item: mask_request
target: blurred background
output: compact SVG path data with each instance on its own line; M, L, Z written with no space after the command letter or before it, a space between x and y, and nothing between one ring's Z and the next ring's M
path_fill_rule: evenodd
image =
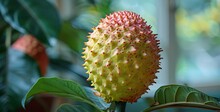
M115 11L127 10L135 12L142 16L147 22L147 24L152 26L154 33L158 34L158 38L161 42L160 47L164 50L161 54L163 58L160 63L162 63L160 73L157 74L158 78L155 84L150 87L151 90L146 94L136 103L128 104L127 109L128 112L136 112L142 110L148 106L145 105L150 105L150 97L152 97L156 89L163 85L172 83L188 85L189 86L194 87L212 96L220 97L220 20L220 0L125 0L49 0L49 2L53 4L59 12L62 22L62 27L58 39L54 39L52 38L49 40L52 46L47 48L47 50L50 62L46 76L57 76L63 78L75 80L83 85L89 85L89 83L84 80L88 77L82 66L83 61L81 58L81 54L84 43L87 39L88 32L91 32L91 28L96 26L101 18ZM33 84L37 79L32 77L33 80L29 80L28 84ZM173 110L183 112L190 110L184 109L175 109ZM191 109L190 111L199 111L196 109ZM21 85L25 89L25 84ZM31 86L26 86L27 90ZM171 110L167 109L165 110L169 111Z
M158 38L162 41L160 45L164 51L161 54L164 59L162 60L162 69L158 75L157 84L152 86L146 97L152 97L156 89L162 85L174 83L188 85L196 88L212 96L220 97L220 34L220 0L125 0L127 1L121 0L102 1L97 0L91 1L81 0L81 2L77 2L77 0L68 0L64 1L60 0L53 1L58 8L64 20L71 20L73 28L85 30L86 33L82 33L81 35L87 35L87 31L91 31L91 28L98 24L100 18L114 11L127 10L135 12L141 15L152 27L154 33L158 34ZM92 3L98 3L97 9L93 7ZM87 39L82 36L83 41Z
M220 1L218 0L170 0L165 1L161 0L126 0L128 1L118 0L105 1L97 0L83 0L79 1L75 0L51 0L58 8L63 19L72 23L72 27L78 30L82 30L82 32L77 31L80 39L86 40L85 35L92 30L90 29L97 25L101 17L104 17L114 11L127 10L135 12L141 15L152 27L154 33L158 34L158 38L162 41L160 46L165 50L161 54L164 59L162 60L162 69L158 75L157 84L160 85L172 83L184 84L203 89L214 89L219 90L220 84L219 82L220 78L220 15L219 11L220 9ZM83 42L78 42L79 47L72 50L82 51ZM76 45L74 40L67 43L70 47ZM158 86L153 84L152 88L156 87Z

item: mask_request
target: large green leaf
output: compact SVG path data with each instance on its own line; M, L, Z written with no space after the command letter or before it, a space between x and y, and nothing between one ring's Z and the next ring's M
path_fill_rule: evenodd
M46 93L63 97L71 99L76 101L80 101L88 104L92 106L98 110L96 111L101 111L86 95L86 94L82 87L77 83L70 80L66 80L58 78L40 78L35 84L29 91L27 94L23 103L23 107L25 102L25 101L31 97L38 94L45 93Z
M46 0L0 0L0 12L2 13L3 17L12 27L16 29L22 33L28 33L32 34L36 37L42 42L47 44L49 43L48 38L49 37L57 37L57 35L60 29L60 19L55 7Z
M166 85L168 86L163 86L159 88L156 92L154 97L155 103L153 106L145 110L145 112L152 111L158 109L169 107L191 107L207 109L214 110L220 110L220 103L219 103L217 98L216 98L209 96L202 92L190 87L181 85Z
M90 111L85 109L83 106L77 105L63 104L57 109L57 112L90 112Z

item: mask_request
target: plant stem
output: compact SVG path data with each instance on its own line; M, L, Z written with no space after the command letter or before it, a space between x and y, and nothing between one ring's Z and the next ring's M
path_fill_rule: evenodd
M115 102L116 108L115 107L115 112L125 112L126 106L126 102Z
M12 28L10 26L8 29L7 27L6 34L6 39L5 43L6 49L9 49L11 45L12 32Z

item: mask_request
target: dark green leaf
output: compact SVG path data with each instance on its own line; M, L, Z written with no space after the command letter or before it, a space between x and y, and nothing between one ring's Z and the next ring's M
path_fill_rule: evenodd
M9 51L9 61L7 79L7 83L9 100L9 104L11 104L13 105L9 108L21 107L21 101L30 88L35 82L39 77L39 74L38 65L34 59L33 59L22 52L16 50L11 48Z
M105 110L110 107L110 103L106 103L102 98L94 95L94 92L97 92L95 90L89 87L84 87L85 91L86 91L87 95L100 109Z
M8 111L7 108L7 103L8 103L7 99L8 99L6 86L7 80L7 65L8 61L7 56L7 52L8 50L6 49L4 41L0 39L0 110L1 112L5 112Z
M85 80L89 77L88 76L85 72L82 66L75 64L72 62L67 61L62 59L56 58L50 58L50 69L54 71L57 71L59 75L59 71L60 73L61 71L62 75L61 77L65 79L67 76L67 78L75 81L81 85L86 86L88 86L92 84L88 81Z
M4 52L0 52L0 81L1 79L0 88L0 111L3 112L7 112L9 111L13 112L18 110L17 109L21 107L21 101L22 99L25 95L28 90L31 86L37 79L39 77L37 67L38 69L38 67L35 61L21 52L17 51L13 49L9 49L8 52L2 53Z
M98 112L99 111L102 111L87 97L85 92L79 84L74 82L70 80L66 80L57 78L40 78L35 84L29 91L26 96L24 101L37 94L46 93L63 97L71 99L76 101L80 101L88 104L96 108ZM24 103L26 102L23 102L23 107L24 105Z
M8 28L9 25L5 22L1 14L0 13L0 41L4 42L1 40L1 38L2 40L4 36L3 36L5 32L6 28ZM2 44L0 44L0 46L1 48ZM3 44L3 45L4 45L5 44Z
M57 112L90 112L90 111L85 109L83 106L79 105L74 105L66 104L62 104L57 110Z
M2 13L3 17L12 27L16 29L22 33L28 33L32 34L36 37L42 42L47 44L49 43L48 38L49 37L57 37L57 35L60 29L60 19L58 14L54 6L49 3L48 1L44 0L43 1L39 0L1 0L0 3L0 12Z
M156 92L154 97L155 103L153 106L145 110L146 112L158 109L169 107L191 107L207 109L214 110L220 110L220 104L216 98L209 96L202 92L190 87L181 85L166 85L168 86L163 86L159 88Z

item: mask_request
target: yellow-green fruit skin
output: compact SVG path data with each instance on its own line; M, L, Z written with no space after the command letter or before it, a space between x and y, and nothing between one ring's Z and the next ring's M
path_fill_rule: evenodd
M136 102L138 98L148 90L149 85L156 82L153 80L157 77L155 75L158 71L161 57L159 53L161 50L158 45L160 40L156 40L156 35L152 33L151 26L147 25L143 18L141 18L138 14L128 11L120 11L111 14L105 18L100 20L100 22L97 27L93 28L93 32L88 36L88 42L85 42L85 46L82 58L83 57L85 61L83 65L89 75L88 81L90 80L94 89L98 91L99 96L103 98L107 102L117 101L130 102Z

